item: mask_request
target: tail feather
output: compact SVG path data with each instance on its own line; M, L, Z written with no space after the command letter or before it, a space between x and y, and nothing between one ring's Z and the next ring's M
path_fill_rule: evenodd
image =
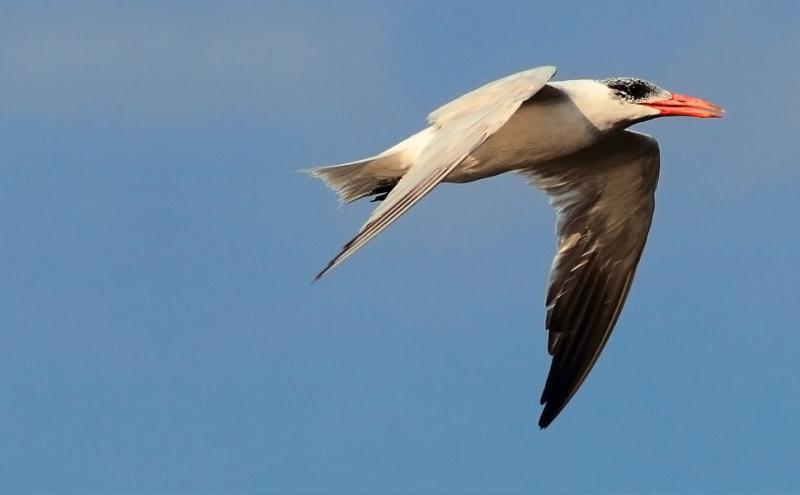
M375 200L382 200L400 179L398 167L399 158L396 153L388 155L380 155L362 160L331 166L313 168L303 171L314 177L319 178L338 195L340 204L346 204L368 196L379 195Z

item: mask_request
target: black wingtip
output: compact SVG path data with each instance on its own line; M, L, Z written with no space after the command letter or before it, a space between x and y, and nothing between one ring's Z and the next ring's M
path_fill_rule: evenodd
M311 283L311 285L315 283L331 269L332 269L337 262L341 255L341 252L327 264L314 278Z
M316 283L330 268L330 266L328 266L325 268L315 276L311 282L312 285Z
M315 276L311 282L312 285L322 278L322 277L331 267L332 266L328 265L321 271Z
M538 421L538 425L542 430L548 427L559 414L560 413L560 409L552 407L547 403Z

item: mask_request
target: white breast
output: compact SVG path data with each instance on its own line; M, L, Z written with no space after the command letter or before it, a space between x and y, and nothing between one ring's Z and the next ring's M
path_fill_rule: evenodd
M590 119L591 113L583 102L573 96L572 86L582 81L568 81L559 83L551 83L521 107L501 129L476 150L455 170L447 178L447 182L468 182L522 168L570 154L593 144L603 136L605 129L601 129Z

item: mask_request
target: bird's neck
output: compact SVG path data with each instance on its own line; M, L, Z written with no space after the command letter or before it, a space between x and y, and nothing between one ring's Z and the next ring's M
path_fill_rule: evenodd
M578 109L595 128L602 133L612 133L623 129L637 122L651 117L651 111L644 107L626 102L616 96L606 85L595 80L585 79L554 82L550 84L563 92L571 104L575 105Z

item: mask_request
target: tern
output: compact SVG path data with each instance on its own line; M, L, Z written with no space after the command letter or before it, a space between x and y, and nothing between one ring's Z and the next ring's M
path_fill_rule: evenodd
M702 99L669 92L646 80L628 77L551 81L557 68L543 65L496 80L443 105L428 116L429 126L376 156L344 164L305 170L312 176L323 180L338 195L341 204L368 197L380 202L359 231L313 280L318 279L357 251L442 182L466 183L508 172L515 172L548 195L557 214L557 250L551 269L546 296L545 328L548 332L548 353L553 357L540 402L544 406L538 424L545 429L566 406L593 367L612 332L630 288L651 225L660 161L659 145L652 137L626 129L633 124L668 115L715 119L724 116L723 108Z

